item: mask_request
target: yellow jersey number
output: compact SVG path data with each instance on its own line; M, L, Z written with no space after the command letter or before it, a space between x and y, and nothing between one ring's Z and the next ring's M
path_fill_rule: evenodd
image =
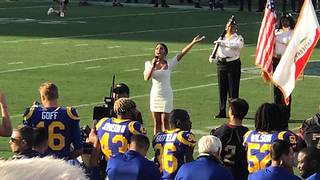
M270 151L271 145L269 144L263 144L262 146L258 143L249 143L248 146L247 154L248 160L249 163L250 161L253 165L252 167L250 164L250 163L248 165L248 169L249 173L252 173L257 171L261 169L264 169L271 159ZM269 153L259 162L258 158L250 152L253 150L258 150L261 152L259 153L264 153L267 151L269 151Z
M112 154L112 152L109 148L109 133L105 132L100 141L102 151L108 159L109 159ZM121 153L125 153L127 151L128 147L128 143L127 139L123 136L119 134L117 135L115 135L112 139L112 143L116 144L116 143L120 142L121 144L122 145L118 148L118 152Z
M159 163L159 168L161 172L164 170L169 173L172 173L176 171L178 166L178 163L176 157L175 158L173 154L176 150L176 148L173 143L167 143L163 146L160 144L156 144L154 148L155 148L155 151L159 151L159 155L157 157ZM170 164L169 162L171 162L171 166Z
M58 133L55 133L54 131L56 128L60 130L65 130L65 128L64 124L59 121L52 121L48 126L48 145L51 149L55 151L59 151L63 149L65 146L65 138L62 134ZM42 121L38 123L36 127L39 128L43 128L44 126L44 122ZM56 139L57 144L53 143L55 142Z

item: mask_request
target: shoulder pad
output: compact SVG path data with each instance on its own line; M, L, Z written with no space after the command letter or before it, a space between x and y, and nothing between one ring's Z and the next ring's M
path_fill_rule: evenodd
M178 131L177 139L183 144L190 146L193 146L191 147L195 146L196 142L194 134L190 133L192 132L186 131L180 131L179 133Z
M243 138L244 140L243 141L243 145L245 145L249 136L249 135L254 131L250 130L246 132Z
M128 124L129 131L133 134L146 134L146 130L140 123L136 121L133 121Z
M108 118L103 118L99 120L95 127L96 127L96 130L98 130L101 126Z
M66 107L67 115L73 120L80 120L80 118L77 113L75 108L71 107Z
M34 107L30 107L32 108L26 108L26 109L23 115L23 120L27 120L33 115L34 111Z

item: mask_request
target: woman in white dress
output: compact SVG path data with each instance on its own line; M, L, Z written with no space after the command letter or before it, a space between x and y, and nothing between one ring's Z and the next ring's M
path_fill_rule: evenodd
M146 81L152 79L152 86L150 96L150 109L154 123L154 134L166 130L168 127L168 122L169 114L173 108L173 96L170 77L172 72L177 64L187 52L191 49L193 45L203 40L206 37L197 35L186 47L182 49L180 53L179 53L170 60L167 59L168 49L166 45L162 43L157 43L154 52L154 57L152 61L145 62L144 78Z

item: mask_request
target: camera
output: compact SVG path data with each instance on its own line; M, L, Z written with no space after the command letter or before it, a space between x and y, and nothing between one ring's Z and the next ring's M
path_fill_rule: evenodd
M93 145L89 143L86 142L86 140L89 136L91 130L89 126L87 125L81 128L80 129L81 140L83 144L83 153L86 154L91 154L93 147Z
M101 106L95 106L93 109L93 119L94 121L98 121L103 118L106 117L113 117L113 109L114 101L115 101L113 97L113 92L115 79L115 75L113 75L112 86L110 90L110 92L109 96L104 97L104 104Z

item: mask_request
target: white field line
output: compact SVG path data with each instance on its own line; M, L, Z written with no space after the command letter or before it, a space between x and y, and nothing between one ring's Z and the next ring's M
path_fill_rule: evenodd
M102 61L114 59L128 58L133 57L138 57L149 56L152 54L148 53L144 53L146 54L139 54L129 55L119 56L107 57L91 59L75 61L73 61L65 63L56 63L45 65L28 67L24 68L15 69L0 71L0 74L10 73L15 72L19 72L23 71L39 69L51 67L60 66L66 66L74 64L88 63L98 61ZM194 49L191 51L201 51L208 50L210 49ZM180 51L178 51L172 51L172 53L176 53Z
M213 77L218 75L216 74L209 74L204 77Z
M134 69L128 69L124 71L129 72L139 71L141 69L137 68L132 68Z
M73 46L77 47L84 46L88 46L88 44L77 44Z
M47 8L49 6L27 6L25 7L14 7L4 8L0 8L0 10L4 10L17 9L28 9L41 8L45 8L43 7Z
M211 132L197 129L193 129L190 131L194 134L201 135L209 135L210 133Z
M174 93L178 92L185 91L189 90L202 88L212 86L217 86L218 83L212 83L208 84L195 86L192 86L184 88L177 89L173 90ZM104 103L100 101L98 102L94 102L86 104L83 104L72 106L76 108L92 106ZM148 97L151 94L144 94L140 95L130 97L132 98L132 99ZM245 81L257 78L261 76L251 76L253 77L245 78L240 79L240 81ZM22 117L23 114L19 114L11 116L12 118L21 117Z
M122 46L109 46L111 47L106 47L109 49L120 48Z
M142 30L134 31L120 32L112 33L92 34L85 35L65 36L58 37L46 38L31 39L17 40L12 40L0 41L2 43L15 43L24 42L43 41L47 41L63 39L70 38L86 38L91 37L108 36L127 35L145 33L151 33L156 32L171 31L184 30L197 29L201 29L212 28L223 27L226 25L208 25L206 26L200 26L182 27L172 28L156 29ZM239 23L238 26L244 25L257 24L261 22L254 22L252 23Z
M102 66L93 66L89 67L84 68L87 70L100 68Z
M14 62L8 63L8 65L12 65L23 64L25 62L20 62L22 61L18 62Z
M53 44L53 42L42 42L44 43L39 43L43 45Z
M51 67L60 66L66 66L70 65L75 64L87 63L97 61L101 61L114 59L118 59L130 57L138 57L147 56L151 54L136 54L134 55L119 56L109 57L99 58L83 60L70 62L64 63L58 63L45 65L29 67L17 69L13 69L9 70L0 71L0 74L10 73L15 72L19 72L23 71L39 69Z
M179 10L181 11L169 11L161 12L145 13L128 14L115 15L101 16L82 17L68 18L63 19L66 20L81 20L92 19L109 18L127 17L144 16L151 16L160 15L175 14L192 13L198 12L196 11L183 11Z

